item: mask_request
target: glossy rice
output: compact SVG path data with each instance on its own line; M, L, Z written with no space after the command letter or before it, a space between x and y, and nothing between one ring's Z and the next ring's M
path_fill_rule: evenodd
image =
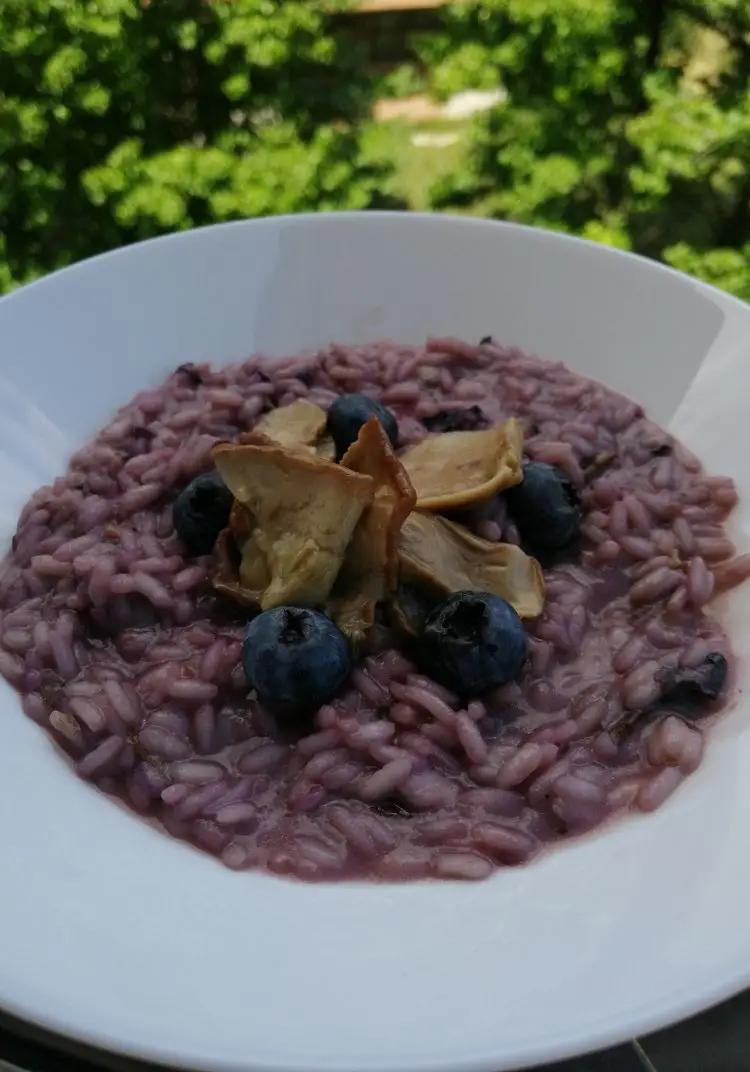
M593 828L619 811L657 808L700 763L706 730L722 702L687 714L662 702L665 679L718 653L730 658L729 642L709 608L713 596L750 575L750 556L737 556L723 525L737 498L730 479L706 475L693 455L643 416L640 406L569 370L493 343L477 346L435 338L419 348L386 342L360 347L337 346L270 364L257 357L223 369L183 365L158 388L141 392L71 461L65 476L36 492L25 508L0 575L0 672L21 693L26 714L51 734L86 779L236 869L257 868L310 880L344 877L481 879L497 868L523 863L551 843ZM374 629L368 653L339 697L296 726L281 725L248 694L240 660L245 611L215 596L209 582L210 558L188 556L172 528L172 502L185 483L211 467L211 446L249 429L263 412L304 397L326 408L339 392L364 391L388 405L397 415L403 445L424 437L431 419L456 408L493 423L515 414L525 426L527 457L557 465L579 490L584 510L582 544L544 563L548 597L542 617L529 624L530 656L521 681L466 703L421 673L383 623ZM489 540L519 541L500 499L461 519Z

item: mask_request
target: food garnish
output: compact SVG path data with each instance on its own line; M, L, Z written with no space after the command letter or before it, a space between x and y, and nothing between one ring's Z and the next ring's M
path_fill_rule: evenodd
M234 496L247 510L252 519L252 531L241 549L240 582L255 589L259 580L268 579L260 595L260 606L265 609L286 604L322 605L328 597L341 565L344 553L363 510L372 502L374 491L372 478L314 456L307 456L278 446L219 444L213 451L214 460L221 475Z
M421 510L452 511L483 502L500 492L520 482L522 478L521 460L523 440L522 427L514 417L498 426L479 431L456 431L430 436L406 450L400 457L417 494L417 508Z
M228 525L217 541L213 582L217 591L249 608L315 608L359 652L375 622L378 605L407 639L427 635L430 620L433 640L442 634L440 606L451 608L454 595L461 592L457 614L470 606L487 619L476 655L484 668L466 679L469 690L521 671L518 619L539 616L544 604L544 582L540 564L515 545L481 539L464 526L435 512L440 504L467 506L521 479L522 431L515 419L485 431L437 434L397 456L393 446L398 429L389 431L375 414L368 415L337 465L316 454L325 427L344 440L339 418L353 424L372 409L366 396L342 396L347 400L333 420L314 405L298 401L262 419L240 444L222 443L212 451L217 469L235 499ZM261 694L257 668L247 675ZM494 644L496 658L487 654Z

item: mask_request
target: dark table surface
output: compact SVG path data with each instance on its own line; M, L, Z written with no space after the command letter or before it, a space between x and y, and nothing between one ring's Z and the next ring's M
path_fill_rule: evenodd
M536 1072L750 1072L750 991L695 1018L642 1039L604 1052L540 1068ZM0 1072L95 1072L100 1069L115 1072L161 1072L156 1066L127 1061L102 1054L70 1047L0 1013Z

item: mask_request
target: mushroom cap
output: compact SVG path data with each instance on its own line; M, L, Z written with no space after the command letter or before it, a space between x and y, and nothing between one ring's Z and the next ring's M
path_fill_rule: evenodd
M477 536L464 526L434 514L415 511L408 517L401 530L399 546L400 574L402 583L420 588L440 598L457 591L485 591L501 597L512 605L521 618L534 618L543 610L545 590L543 572L538 562L515 545L488 541Z
M246 444L220 444L213 450L213 458L224 481L237 500L246 507L253 521L252 532L241 548L240 579L252 589L264 569L269 581L260 596L261 608L266 609L287 603L321 605L328 598L356 524L365 508L373 501L374 479L314 456L296 453L274 445Z
M348 449L341 462L343 466L371 477L374 482L373 502L363 511L345 553L341 571L334 587L332 613L340 629L358 645L374 622L376 605L395 589L398 576L398 540L402 525L414 507L416 495L403 466L394 451L388 436L377 418L373 417L363 425L356 440Z
M451 511L485 501L499 492L521 482L523 435L522 427L514 417L500 425L485 430L447 432L430 436L406 450L400 457L417 494L417 510Z

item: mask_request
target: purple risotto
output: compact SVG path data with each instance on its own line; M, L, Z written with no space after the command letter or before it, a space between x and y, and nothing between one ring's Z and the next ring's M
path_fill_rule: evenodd
M435 338L421 348L386 342L358 347L336 346L271 363L254 357L237 366L183 365L159 387L138 394L93 441L72 457L66 475L35 493L21 514L12 548L0 570L0 671L22 696L25 713L49 732L85 779L236 869L257 868L310 880L344 877L478 879L529 859L550 843L590 830L618 812L654 810L700 765L707 729L727 700L731 683L731 646L709 607L714 596L750 576L750 556L738 556L722 525L737 500L731 479L706 475L694 455L644 416L640 406L571 371L484 339L479 346Z

